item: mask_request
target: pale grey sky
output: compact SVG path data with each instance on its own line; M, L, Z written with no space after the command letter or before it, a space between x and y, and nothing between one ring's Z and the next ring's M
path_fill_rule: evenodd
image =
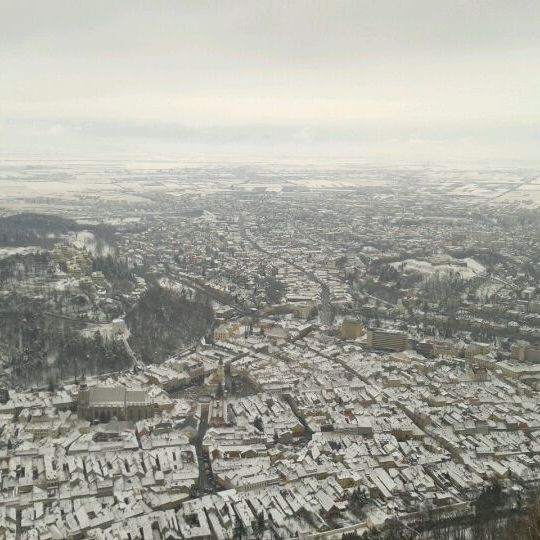
M322 154L387 159L540 159L540 0L487 1L421 0L340 0L153 1L0 0L0 152L63 154L134 153L138 152L224 154Z

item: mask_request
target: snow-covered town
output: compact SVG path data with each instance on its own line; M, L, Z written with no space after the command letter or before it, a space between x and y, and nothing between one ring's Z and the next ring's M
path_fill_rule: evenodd
M497 489L494 505L511 516L540 486L540 368L539 209L514 198L520 174L503 170L459 171L467 186L458 183L456 170L343 168L281 169L270 166L133 168L113 163L114 185L103 173L95 193L66 192L48 183L49 192L32 193L32 176L57 174L53 164L2 169L0 291L2 315L0 334L0 537L34 540L78 539L337 538L352 534L369 538L392 525L411 537L433 538L436 522L461 520L468 528L482 501ZM70 186L80 185L101 166L72 163ZM27 183L28 192L9 191L10 178Z

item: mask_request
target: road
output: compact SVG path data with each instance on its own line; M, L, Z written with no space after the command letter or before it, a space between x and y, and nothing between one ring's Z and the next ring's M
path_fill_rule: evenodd
M289 405L293 413L304 427L305 431L303 436L307 441L311 440L313 433L306 421L304 417L299 411L293 398L291 395L285 395L284 398Z
M126 351L132 360L133 362L133 367L136 367L140 369L144 369L145 365L144 364L141 360L137 358L128 341L128 337L126 333L124 334L123 334L122 338Z
M201 417L199 425L199 429L195 441L195 445L199 468L199 476L198 495L202 496L216 491L216 483L211 468L209 457L203 450L202 444L203 442L204 436L208 428L208 409L206 408L201 409Z
M280 260L292 266L296 269L304 274L309 280L314 282L322 286L324 285L324 282L317 277L311 272L305 269L299 265L292 259L282 257L276 254L272 253L258 244L255 240L249 237L245 229L244 223L243 216L240 216L239 223L240 233L241 237L251 244L254 248L263 253L269 256Z

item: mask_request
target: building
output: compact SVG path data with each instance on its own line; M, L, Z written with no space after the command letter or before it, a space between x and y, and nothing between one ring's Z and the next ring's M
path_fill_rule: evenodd
M307 320L312 314L316 308L316 304L313 302L300 302L295 304L291 304L292 310L294 317Z
M540 349L529 346L518 346L515 351L512 351L514 357L518 362L525 363L532 363L536 364L540 363Z
M218 366L216 368L214 372L210 377L207 384L210 386L219 386L225 384L225 372L223 362L224 361L220 358L218 362Z
M221 427L225 426L229 424L228 417L228 411L226 401L223 399L214 399L209 403L208 422L209 427Z
M341 326L341 338L345 340L353 340L364 335L364 330L363 326L359 321L353 320L344 320Z
M395 351L402 351L407 349L408 343L407 335L399 332L391 332L379 330L368 330L367 335L367 346L372 349Z
M428 358L433 358L434 354L434 348L433 343L423 340L425 341L420 341L416 343L416 351L420 354Z
M215 341L223 341L227 340L234 335L237 334L240 328L240 324L236 323L221 323L218 328L214 330L214 334L213 336Z
M466 346L465 352L465 356L466 360L471 361L477 355L482 354L480 355L488 354L491 349L491 345L488 343L472 343Z
M85 384L81 384L78 397L78 412L79 416L90 421L98 420L106 423L114 418L118 420L136 421L154 416L154 403L145 390L138 389L134 390L119 386L99 386L88 388Z

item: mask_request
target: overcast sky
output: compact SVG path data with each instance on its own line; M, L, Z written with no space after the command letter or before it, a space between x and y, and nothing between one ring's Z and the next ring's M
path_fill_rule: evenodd
M468 1L439 0L309 1L300 0L192 1L0 0L0 153L90 154L134 152L283 155L334 155L389 159L540 159L540 0Z

